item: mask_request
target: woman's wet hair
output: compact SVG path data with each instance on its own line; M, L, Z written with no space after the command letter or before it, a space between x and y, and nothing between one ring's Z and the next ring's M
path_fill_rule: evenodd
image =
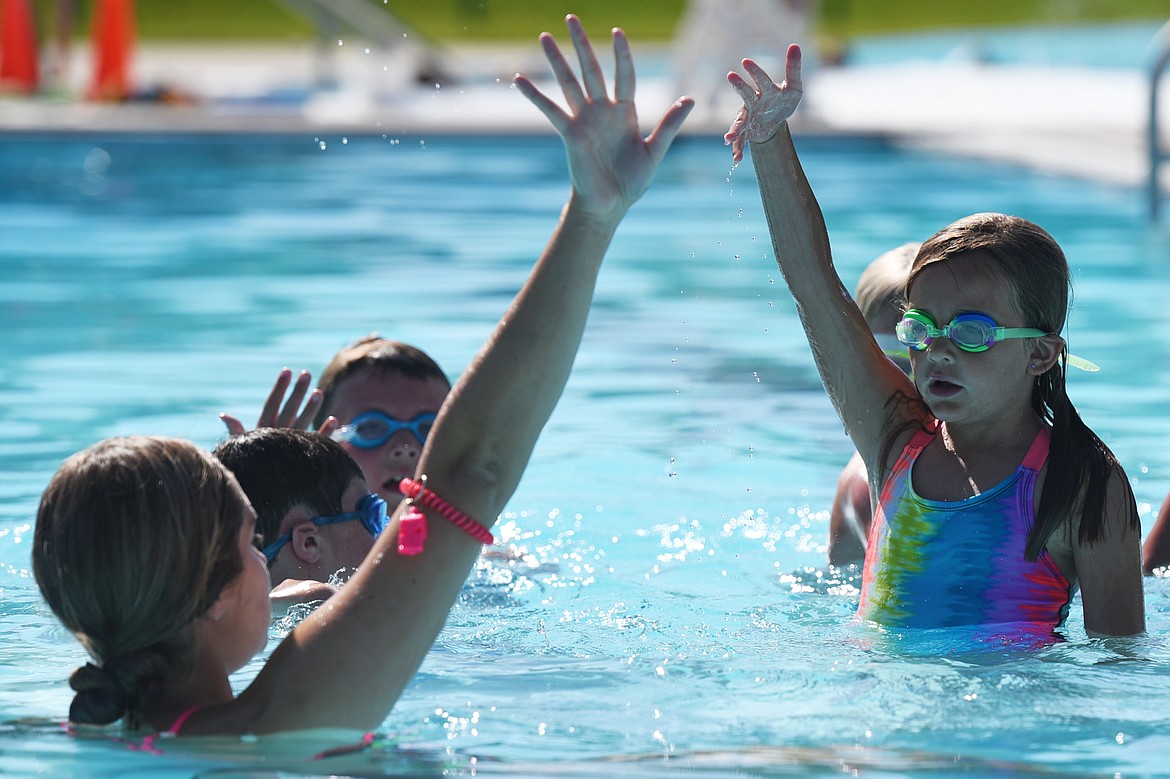
M332 401L341 382L362 371L369 370L376 373L395 374L422 381L434 379L451 388L450 381L436 361L417 347L371 334L341 349L331 360L322 373L318 385L324 396L324 400L313 425L319 429L330 414Z
M1064 328L1072 289L1066 256L1051 235L1037 225L1019 217L995 213L981 213L958 220L923 242L906 281L906 300L919 273L926 267L963 255L978 253L993 265L1012 290L1014 307L1022 319L1021 325L1059 334ZM1121 472L1120 464L1106 445L1081 419L1066 392L1067 343L1060 358L1050 370L1035 379L1031 402L1036 415L1053 425L1047 470L1035 526L1029 536L1025 557L1035 561L1050 537L1069 517L1080 517L1078 543L1090 545L1103 537L1107 487L1110 476ZM1131 527L1137 528L1140 522L1129 481L1121 479L1129 493Z
M76 636L93 659L73 674L69 683L76 693L69 716L75 723L108 724L124 717L136 727L138 712L162 694L168 684L189 674L198 633L195 622L214 604L224 587L244 570L238 542L247 504L225 468L208 453L187 441L149 437L108 439L72 456L60 467L43 494L38 511L32 556L34 576L46 601L59 620Z
M361 469L341 444L317 433L285 428L259 428L225 439L213 451L213 455L233 473L257 513L256 529L261 550L279 536L281 520L295 507L303 506L316 516L330 516L340 514L345 510L342 504L344 494L353 480L363 478Z

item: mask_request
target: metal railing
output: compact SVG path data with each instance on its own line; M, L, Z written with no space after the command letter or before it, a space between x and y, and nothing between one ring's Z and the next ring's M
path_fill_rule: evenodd
M284 7L306 19L312 24L322 45L318 65L317 87L329 86L335 79L333 59L337 51L336 41L344 34L351 33L384 49L395 49L405 46L415 51L419 73L445 74L448 69L448 56L437 42L428 39L384 6L376 6L365 0L278 0Z
M1147 137L1149 156L1149 170L1148 191L1150 215L1152 222L1159 219L1161 201L1160 170L1162 163L1170 161L1170 155L1163 149L1159 134L1159 109L1158 100L1159 84L1163 72L1170 61L1170 20L1157 33L1151 45L1153 56L1151 60Z

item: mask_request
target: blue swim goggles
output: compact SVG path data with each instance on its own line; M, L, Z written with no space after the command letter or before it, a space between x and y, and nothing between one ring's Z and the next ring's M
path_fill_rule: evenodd
M360 449L372 449L382 446L397 432L404 429L411 432L421 446L432 428L436 413L423 413L408 421L397 420L379 411L368 411L358 416L332 433L333 440L348 443Z
M942 328L938 328L934 320L926 313L917 309L911 309L905 313L903 319L896 325L895 332L899 342L916 351L923 351L930 346L935 337L948 337L956 347L967 352L984 352L1002 340L1038 337L1048 335L1047 331L1034 328L1009 328L998 326L994 320L985 314L976 312L964 313L957 316Z
M332 516L324 516L315 518L310 521L317 527L348 521L360 520L363 526L375 538L383 531L387 523L387 502L377 494L369 493L360 500L356 511ZM292 538L291 531L280 536L262 550L271 567L280 551Z

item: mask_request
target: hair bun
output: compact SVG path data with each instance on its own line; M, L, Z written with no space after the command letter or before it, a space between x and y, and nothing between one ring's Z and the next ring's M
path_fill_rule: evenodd
M70 677L70 685L77 693L70 708L70 722L104 725L112 723L129 714L131 718L130 725L134 726L133 717L145 704L156 698L161 691L166 670L166 660L160 652L147 649L122 657L110 659L99 666L87 662Z
M70 707L69 718L71 722L102 725L113 723L122 717L129 707L129 696L118 678L107 670L92 663L87 663L72 674L69 680L70 687L77 692Z

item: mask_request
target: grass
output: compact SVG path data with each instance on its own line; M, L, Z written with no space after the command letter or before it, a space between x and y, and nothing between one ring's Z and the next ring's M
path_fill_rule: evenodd
M366 0L407 22L423 36L445 42L531 42L541 30L562 31L564 14L570 10L580 15L591 35L602 35L612 26L622 26L635 41L670 41L687 0L405 0ZM867 34L942 28L1036 24L1068 24L1139 19L1166 19L1170 14L1165 0L981 0L977 3L953 0L819 0L817 27L820 36L840 40ZM136 4L138 37L143 40L264 41L307 41L313 38L313 25L275 0L139 0ZM54 28L56 0L33 0L40 26L47 35ZM77 3L81 7L73 25L76 35L88 34L91 3Z

